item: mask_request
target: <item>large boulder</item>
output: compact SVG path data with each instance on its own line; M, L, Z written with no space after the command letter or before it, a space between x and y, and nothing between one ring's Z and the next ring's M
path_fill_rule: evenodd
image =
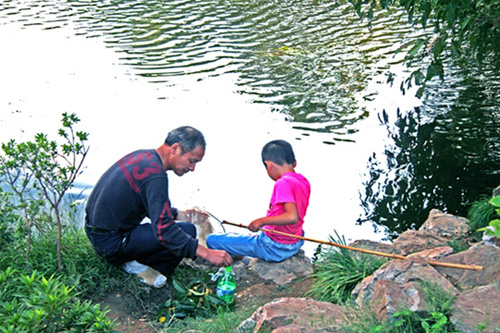
M402 255L406 255L424 250L444 246L446 246L449 239L429 232L412 230L408 230L399 235L399 236L393 243L394 248L396 253L398 253Z
M467 218L459 217L453 215L444 213L437 209L432 209L429 214L428 218L422 225L419 229L420 231L436 235L441 237L454 238L461 238L466 237L470 229Z
M265 280L269 280L279 285L284 285L300 277L309 276L313 271L310 258L306 257L304 252L301 248L297 254L281 262L268 262L257 258L253 258L248 265L249 270L256 273L258 276Z
M478 243L465 251L436 260L439 262L443 262L468 265L475 265L480 266L484 269L480 270L460 269L444 267L435 267L439 272L445 276L454 284L459 286L464 290L472 288L476 286L486 285L491 283L500 281L500 249L496 246L482 243Z
M455 327L460 332L496 332L500 331L500 283L493 283L487 285L474 288L463 293L458 296L453 305L451 320Z
M374 296L378 281L387 280L404 285L410 282L431 281L435 283L445 290L455 295L460 292L440 273L423 259L417 256L405 260L399 259L392 260L383 265L370 276L366 278L359 284L355 288L352 293L358 305L362 306L371 302ZM416 304L420 302L416 300L411 303Z
M394 282L391 280L378 280L375 284L373 296L369 303L369 307L373 310L378 318L383 321L393 317L394 313L403 308L416 312L424 311L428 309L428 305L426 301L420 283L412 281L403 284Z
M338 331L345 321L345 311L343 307L327 302L316 301L310 298L281 298L268 303L256 310L250 318L241 323L237 330L240 332L256 332L262 329L263 331L276 333L281 332L309 332Z

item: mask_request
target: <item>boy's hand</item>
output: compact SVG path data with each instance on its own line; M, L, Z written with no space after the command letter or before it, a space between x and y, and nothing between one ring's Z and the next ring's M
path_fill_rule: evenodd
M256 219L249 224L248 229L253 232L257 232L264 224L262 223L261 219Z

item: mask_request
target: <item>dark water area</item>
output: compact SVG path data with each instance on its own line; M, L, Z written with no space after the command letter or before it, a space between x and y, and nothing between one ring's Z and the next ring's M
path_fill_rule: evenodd
M500 121L498 73L489 73L491 80L484 80L485 72L455 73L459 77L444 83L439 81L429 88L424 104L405 114L398 112L395 119L390 119L385 112L381 115L381 121L386 127L392 143L386 147L383 156L370 156L365 183L366 189L361 198L365 215L359 222L370 220L389 228L388 236L393 237L410 228L414 229L420 226L419 221L425 221L428 211L432 208L437 208L450 213L466 217L471 204L482 197L491 196L493 189L500 184Z
M233 146L224 139L219 139L225 150L234 152L254 142L257 150L263 141L286 132L287 139L292 140L302 158L305 174L316 180L316 198L311 207L310 218L329 222L316 228L321 235L332 234L332 216L346 210L346 215L338 219L353 225L366 225L388 239L410 228L418 228L426 219L430 209L435 208L465 217L471 203L500 184L500 76L498 70L471 68L466 72L448 64L444 81L436 80L430 84L422 100L414 100L412 90L404 94L384 82L390 70L401 81L412 70L402 66L402 55L395 51L412 37L429 37L431 32L411 29L402 12L377 12L371 26L358 18L349 4L332 1L196 1L192 0L154 1L54 1L0 2L0 29L13 31L9 38L19 35L18 29L28 33L27 41L62 30L70 46L58 40L61 48L52 50L46 59L64 57L70 47L86 47L89 39L101 44L117 55L112 66L119 66L127 80L146 82L146 92L154 97L150 110L164 110L179 99L182 112L168 115L181 122L200 118L208 133L230 132L235 135ZM100 96L88 92L78 101L60 102L70 112L83 100L97 98L102 106L112 104L103 111L93 105L79 112L92 119L88 131L96 137L122 136L132 121L125 106L120 111L111 97L115 91L107 85L98 89L111 92ZM20 113L29 116L56 113L51 108L30 102L22 103L37 87L21 92L18 99L8 96L0 100L1 115L0 130L16 127L29 131L14 115ZM114 141L101 139L89 168L95 174L78 186L91 187L103 168L121 156L108 156ZM27 68L20 61L18 69L0 79L5 91L12 89L12 79L56 81ZM68 60L74 67L63 73L65 78L82 80L86 60L95 68L94 51ZM186 193L186 204L196 198L216 207L220 204L209 200L216 195ZM32 54L21 53L31 62L42 59L35 48ZM112 119L112 127L102 128L103 115ZM218 188L221 184L203 183L199 187ZM151 111L150 117L161 118L163 111ZM13 47L4 51L14 55L21 48ZM265 120L251 120L261 112L265 114ZM223 208L238 205L229 198ZM214 155L228 157L214 147ZM241 172L246 173L254 167L249 164ZM76 86L86 92L89 84ZM100 85L97 77L90 85ZM56 59L52 71L58 72ZM212 89L203 96L201 90ZM142 96L144 104L149 97Z

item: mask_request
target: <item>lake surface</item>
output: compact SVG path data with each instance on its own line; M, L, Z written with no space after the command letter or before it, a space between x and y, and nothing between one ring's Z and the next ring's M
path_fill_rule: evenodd
M34 133L43 132L55 140L62 112L76 113L81 119L78 129L90 133L90 152L74 192L87 194L102 173L121 156L135 149L159 147L170 129L183 125L192 125L204 132L207 142L206 156L195 171L182 177L170 176L172 205L182 209L197 206L207 210L220 219L245 224L265 214L273 185L260 161L260 148L271 139L286 139L293 145L298 163L296 170L311 181L312 193L305 226L306 236L325 240L336 231L348 240L362 239L383 240L423 223L432 207L464 217L471 203L481 195L490 195L493 188L500 184L499 76L497 71L488 69L463 71L448 66L445 80L432 82L423 100L415 99L413 88L402 95L398 84L409 72L401 64L402 55L395 51L411 37L431 35L429 31L412 31L401 13L379 13L371 26L357 18L348 4L337 4L333 1L57 1L17 1L0 3L0 37L3 43L0 58L0 140L32 140ZM397 74L394 86L385 84L389 70ZM306 244L306 251L311 253L317 244Z

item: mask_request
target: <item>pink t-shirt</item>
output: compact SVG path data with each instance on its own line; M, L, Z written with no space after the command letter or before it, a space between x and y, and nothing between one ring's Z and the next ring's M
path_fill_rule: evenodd
M299 221L295 224L279 226L280 225L266 225L263 229L269 229L299 236L303 235L302 227L309 202L310 192L311 191L309 182L303 175L293 172L289 172L282 175L275 183L271 199L270 206L267 212L266 216L277 216L285 213L283 204L289 202L295 203L299 217ZM270 232L265 232L270 238L277 242L285 244L291 244L296 243L299 239Z

